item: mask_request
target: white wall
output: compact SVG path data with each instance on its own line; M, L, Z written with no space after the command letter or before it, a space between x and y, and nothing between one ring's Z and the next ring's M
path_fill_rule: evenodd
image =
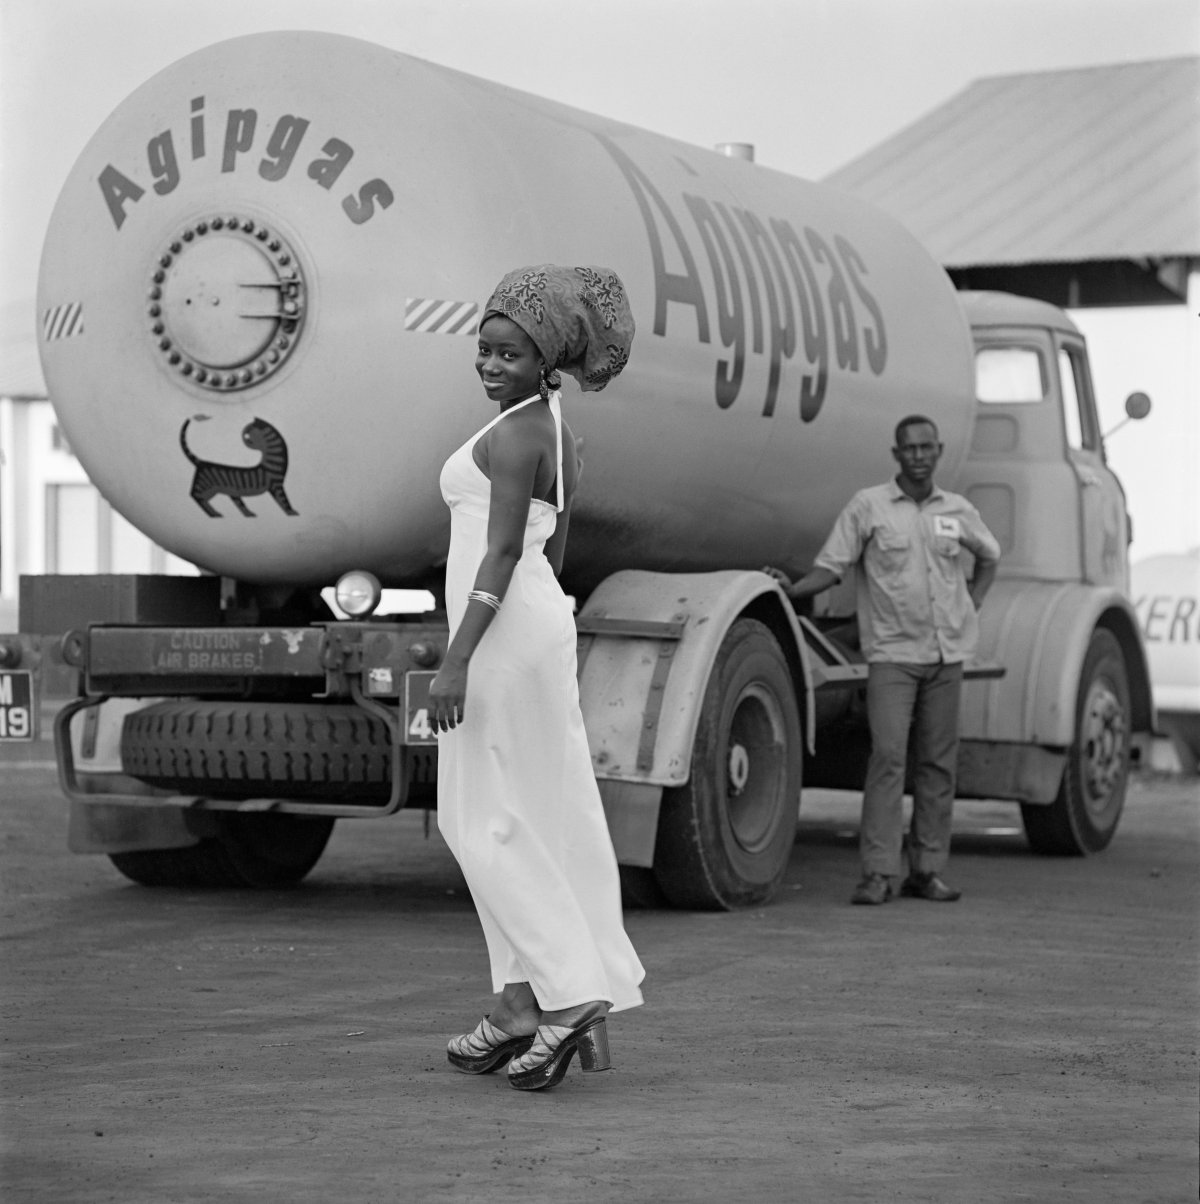
M52 406L47 400L19 401L0 396L0 632L16 630L19 577L52 571L157 572L196 574L195 567L164 551L131 527L101 499L76 458L56 437L57 425ZM72 486L87 491L93 503L81 507L87 529L73 532L75 550L94 541L96 557L86 557L86 568L73 564L53 564L47 559L54 543L48 528L52 517L47 503L55 486Z
M1153 406L1148 419L1127 424L1107 441L1108 460L1125 487L1133 523L1132 563L1156 554L1184 552L1200 545L1200 272L1191 273L1187 305L1073 310L1070 315L1087 339L1102 426L1109 431L1124 418L1124 402L1129 393L1139 390L1150 395Z

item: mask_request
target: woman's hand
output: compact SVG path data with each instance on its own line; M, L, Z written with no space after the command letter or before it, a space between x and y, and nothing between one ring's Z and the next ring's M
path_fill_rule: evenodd
M465 719L465 704L468 676L468 662L448 659L442 665L430 686L429 692L430 720L436 731L443 732L451 730Z

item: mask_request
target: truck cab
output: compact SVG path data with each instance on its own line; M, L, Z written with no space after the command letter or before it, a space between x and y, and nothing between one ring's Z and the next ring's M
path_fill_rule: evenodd
M976 411L969 453L954 488L974 504L1002 546L1001 576L1047 581L1073 580L1128 591L1127 547L1131 536L1125 496L1119 481L1107 466L1083 336L1062 310L1032 299L991 292L965 292L961 296L975 340Z
M1139 750L1133 734L1154 726L1148 667L1128 598L1129 519L1122 485L1107 465L1083 336L1062 310L1036 300L992 292L960 293L975 343L975 419L969 448L956 476L945 483L971 500L1002 546L998 581L981 613L980 659L1005 666L1004 678L975 682L964 692L959 796L1019 800L1027 835L1036 851L1084 853L1106 846L1118 822L1128 766Z

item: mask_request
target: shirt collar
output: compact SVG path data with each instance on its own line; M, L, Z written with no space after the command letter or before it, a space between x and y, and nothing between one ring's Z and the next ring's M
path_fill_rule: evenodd
M935 481L930 495L919 503L912 498L900 487L897 479L894 475L888 482L890 500L894 501L905 500L920 505L927 503L935 499L941 499L944 495L939 485Z

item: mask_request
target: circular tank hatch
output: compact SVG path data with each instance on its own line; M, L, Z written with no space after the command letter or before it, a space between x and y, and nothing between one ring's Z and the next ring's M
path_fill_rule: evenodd
M215 392L237 391L264 380L280 369L294 349L305 315L306 287L294 253L283 237L262 223L235 216L219 216L191 223L158 255L148 295L150 330L161 356L174 371Z

